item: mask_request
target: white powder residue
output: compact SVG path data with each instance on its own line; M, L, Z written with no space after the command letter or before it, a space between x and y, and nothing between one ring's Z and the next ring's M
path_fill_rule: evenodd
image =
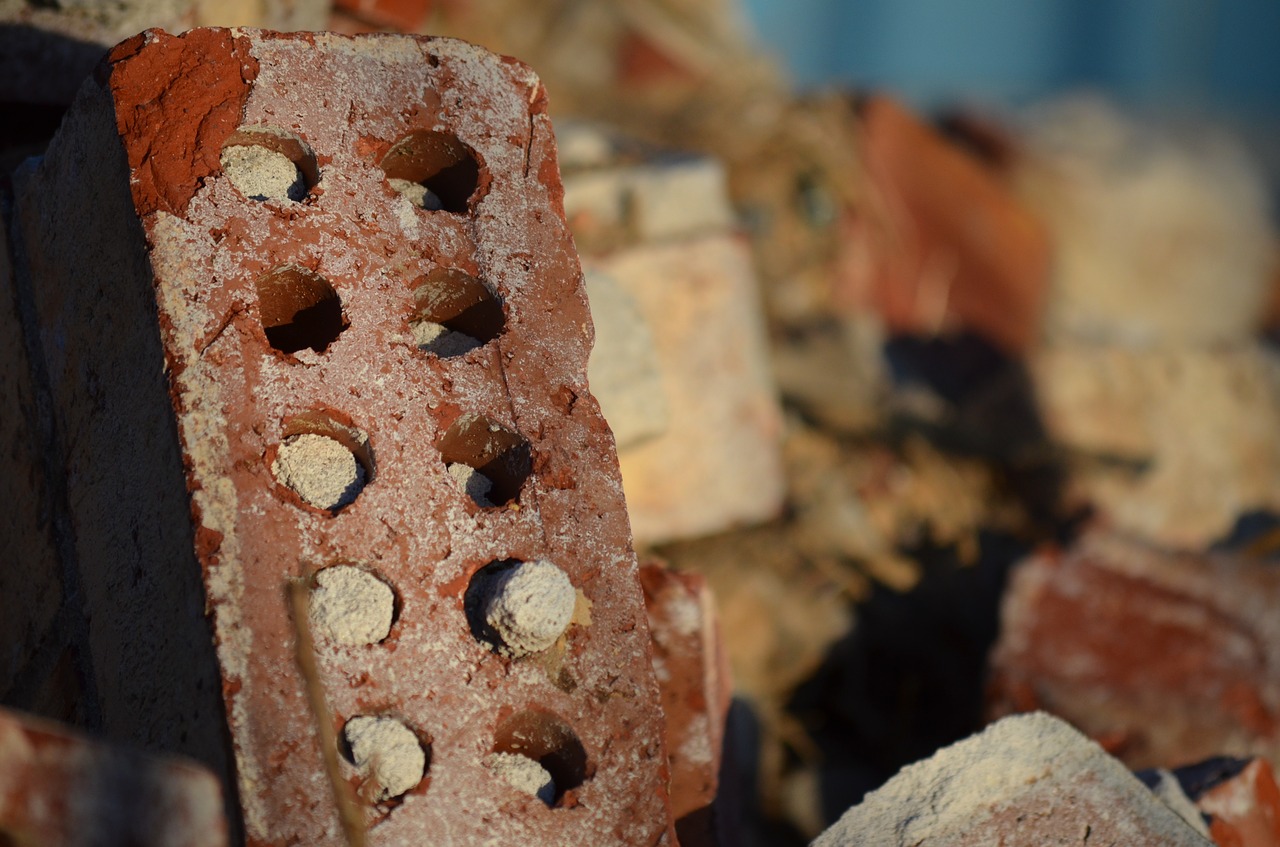
M351 750L353 762L364 777L373 779L377 785L376 799L380 801L401 795L413 788L422 780L426 765L425 753L416 735L400 721L387 717L358 716L350 719L345 725L344 734Z
M388 585L373 575L359 568L347 565L339 565L324 569L316 575L316 586L310 594L309 616L312 629L322 637L346 645L372 644L387 638L392 622L394 607L394 594Z
M478 505L484 508L489 508L495 505L488 497L493 485L490 479L475 469L462 463L452 463L447 465L447 470L449 474L463 489L468 496Z
M308 433L285 438L271 469L278 481L295 492L307 503L321 509L333 510L351 504L363 487L365 479L364 469L349 450L339 442L326 436Z
M537 798L551 806L555 800L556 788L553 777L538 761L517 753L495 752L486 757L483 764L514 788Z
M442 324L425 320L410 323L417 346L424 351L433 353L443 358L461 355L483 345L482 342L464 333L448 329Z
M307 191L305 179L296 164L283 154L257 145L234 145L223 149L221 157L221 165L224 173L242 194L251 199L260 201L269 199L299 201L305 198Z
M416 207L431 211L443 209L443 204L439 197L424 184L398 178L388 178L388 182L394 190Z
M485 586L486 592L483 604L484 619L503 641L498 651L513 658L543 651L553 645L569 626L576 604L577 593L568 576L557 565L545 560L535 560L521 563L492 577L492 583Z

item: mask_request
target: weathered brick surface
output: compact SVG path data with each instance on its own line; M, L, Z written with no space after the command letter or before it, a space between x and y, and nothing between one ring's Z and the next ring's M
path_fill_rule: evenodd
M1280 754L1280 630L1280 572L1269 564L1220 555L1172 555L1095 529L1064 554L1041 554L1018 566L1003 604L1001 636L991 657L991 709L995 716L1039 707L1059 715L1103 743L1132 767L1173 767L1219 755L1262 755L1275 762Z
M72 734L57 725L10 710L0 709L0 843L46 847L227 847L228 835L218 781L212 773L192 763L173 759L148 757Z
M342 843L304 686L294 659L295 630L285 599L285 585L335 564L355 564L394 589L394 624L378 643L348 646L316 632L318 677L339 733L352 717L390 715L412 729L428 756L425 776L401 798L371 808L371 843L655 844L672 836L662 718L612 438L585 383L592 329L578 261L563 220L558 171L542 86L526 67L458 42L404 37L286 36L254 31L196 30L178 38L151 31L120 46L82 92L48 157L19 184L22 231L39 291L40 336L67 445L78 553L97 583L88 587L105 723L117 735L139 734L170 750L197 747L225 718L199 695L223 695L247 840L255 845ZM513 559L554 561L580 595L572 625L549 651L511 660L485 643L464 602L473 577L486 565ZM273 471L286 440L301 434L329 436L351 450L367 480L352 503L334 510L310 506ZM305 200L249 200L219 164L228 141L285 151L308 177ZM490 752L522 751L541 761L558 782L554 807L516 791L484 763ZM462 355L438 356L418 348L409 324L424 314L489 338ZM396 160L407 178L437 185L445 209L418 209L387 183ZM469 497L446 464L470 464L493 479L492 500ZM429 176L457 159L465 191ZM342 775L367 796L377 788L346 762ZM197 609L202 593L212 618L216 659ZM209 749L196 751L227 779L231 768Z
M640 569L654 651L654 667L662 693L671 768L670 782L673 812L681 847L692 847L736 844L735 821L726 820L716 803L719 791L725 728L732 690L728 662L711 593L704 577L697 574L673 572L660 562L647 562Z
M1210 845L1111 756L1066 724L1044 713L1008 718L903 770L881 788L870 793L813 843L813 847L905 847L924 844L975 845L1001 844L1013 847L1053 844Z

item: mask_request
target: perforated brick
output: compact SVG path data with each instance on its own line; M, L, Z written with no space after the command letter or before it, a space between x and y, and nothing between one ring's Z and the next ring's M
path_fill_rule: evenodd
M118 46L79 96L44 162L18 176L19 213L59 425L66 437L77 551L92 579L94 665L107 730L169 749L190 749L236 785L249 845L344 843L299 665L286 586L354 587L345 606L331 596L309 612L319 686L332 716L342 778L362 801L372 844L652 844L673 842L661 710L613 442L585 380L592 329L577 256L564 223L559 178L543 87L525 66L453 40L196 29L178 38L153 30ZM484 614L487 586L516 564L546 560L566 574L576 597L568 629L549 648L513 659ZM532 757L555 779L551 803L515 787L492 764L496 752ZM380 583L393 592L392 624L381 640L385 609ZM329 579L316 574L341 564L368 574ZM542 610L541 583L533 579L526 601ZM216 656L198 605L209 610ZM229 729L230 761L217 747ZM449 344L420 348L424 335Z

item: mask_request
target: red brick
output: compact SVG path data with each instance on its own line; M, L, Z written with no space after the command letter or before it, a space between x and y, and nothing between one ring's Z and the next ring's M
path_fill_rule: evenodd
M733 822L723 820L715 811L721 768L725 727L732 691L728 663L711 592L704 578L698 574L673 572L660 563L650 562L640 567L654 652L654 666L661 691L667 729L667 744L671 765L670 779L673 815L682 847L736 843L736 839L724 835Z
M218 781L211 772L190 762L146 756L90 740L53 723L0 708L0 842L45 847L77 847L90 844L100 847L227 847L228 833Z
M1066 553L1038 555L1018 566L1004 600L1001 635L991 659L991 709L993 716L1040 707L1059 715L1101 742L1134 768L1173 767L1219 755L1241 756L1262 755L1275 762L1280 748L1280 622L1274 611L1280 603L1280 571L1267 564L1229 556L1167 553L1094 529Z
M877 216L858 219L850 233L867 251L862 271L841 279L839 295L846 302L878 309L891 329L915 333L932 333L958 328L973 330L1009 352L1024 352L1038 335L1047 294L1050 252L1049 236L1042 222L1017 199L1006 185L977 159L946 140L893 100L874 96L862 109L862 156Z
M526 67L459 42L395 36L359 38L212 29L175 37L152 31L120 46L81 93L43 163L18 178L20 225L37 291L39 338L66 443L75 535L93 620L93 662L107 731L169 749L193 749L226 780L232 769L215 747L226 721L249 845L341 844L284 596L289 582L347 562L372 572L395 591L395 621L385 641L348 647L317 636L317 674L337 728L358 716L393 716L414 730L430 756L425 778L402 799L373 809L371 843L653 844L674 841L659 696L612 438L586 385L592 330L577 256L564 221L554 146L542 86ZM510 660L473 635L464 598L473 577L490 562L545 558L557 563L580 594L579 613L558 643L540 655ZM327 510L308 505L272 475L285 438L322 434L350 449L369 480L350 506ZM263 146L292 158L309 178L305 200L247 200L220 166L226 142ZM554 809L516 792L482 762L489 753L517 749L541 759L561 783ZM445 359L418 349L409 322L423 315L483 337L480 348ZM379 163L406 137L401 174L435 184L445 209L416 209L391 188ZM471 464L494 479L491 507L470 499L445 463ZM203 594L211 617L216 655L192 602ZM464 188L428 173L457 159ZM344 764L344 777L363 791L360 775Z

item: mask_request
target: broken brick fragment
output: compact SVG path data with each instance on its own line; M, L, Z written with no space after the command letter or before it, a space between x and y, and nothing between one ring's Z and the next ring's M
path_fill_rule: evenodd
M1050 243L1047 229L990 167L958 145L952 143L892 99L880 96L869 98L861 108L861 152L876 215L852 222L851 234L867 251L857 273L848 273L837 281L839 299L854 306L878 310L892 331L924 335L963 328L977 333L1010 354L1024 353L1038 337L1049 285Z
M672 571L660 562L643 563L640 574L654 647L654 668L661 690L667 729L667 746L671 764L671 798L681 847L712 847L737 843L732 822L724 819L718 804L725 729L732 691L727 654L723 645L711 590L703 576Z
M1066 552L1039 554L1016 567L1003 603L1001 635L991 656L990 713L995 716L1031 709L1045 709L1071 722L1135 768L1172 767L1218 755L1263 756L1273 761L1280 755L1280 623L1274 611L1280 600L1280 572L1271 564L1227 554L1173 554L1094 528Z
M151 30L119 47L81 91L45 157L15 178L20 290L28 300L68 479L73 570L82 575L90 630L85 664L106 734L204 760L235 797L248 845L343 844L327 760L358 800L371 843L648 845L674 842L661 708L613 440L586 383L592 328L579 264L566 224L544 89L528 68L456 40L200 29L178 37ZM558 639L530 655L508 656L468 611L479 577L535 561L549 561L572 585L573 613L503 601L504 623ZM525 793L509 779L511 755L525 758L551 778L555 790ZM294 619L288 598L298 584L315 599L306 621ZM314 640L314 673L305 648L304 628Z

